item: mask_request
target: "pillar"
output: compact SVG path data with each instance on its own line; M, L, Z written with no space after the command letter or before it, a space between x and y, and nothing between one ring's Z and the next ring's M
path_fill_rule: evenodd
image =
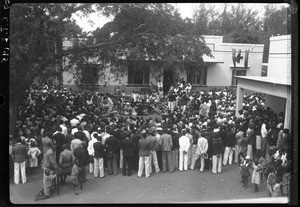
M287 89L287 96L286 100L285 113L284 128L290 129L289 130L289 131L293 130L290 128L292 127L291 122L291 100L292 102L291 97L292 99L291 93L291 89L289 86Z
M236 89L237 94L236 103L236 109L235 116L239 116L239 110L241 110L243 108L242 103L243 103L244 89L239 86L237 86L237 91Z

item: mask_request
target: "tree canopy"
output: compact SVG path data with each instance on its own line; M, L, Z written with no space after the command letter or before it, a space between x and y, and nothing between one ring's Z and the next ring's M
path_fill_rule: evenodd
M178 11L172 6L168 4L125 4L119 7L119 12L115 15L114 19L106 24L101 28L97 28L93 33L91 37L84 41L77 42L74 46L76 52L70 55L70 64L79 67L93 59L95 63L100 62L104 68L107 64L118 67L121 59L142 61L146 60L164 64L169 62L180 61L182 62L191 61L201 64L203 62L202 55L211 55L211 51L206 45L201 35L194 30L191 21L182 19ZM80 50L80 48L85 48L85 50ZM123 70L113 70L121 72ZM95 44L92 43L95 38ZM76 69L75 72L81 72Z

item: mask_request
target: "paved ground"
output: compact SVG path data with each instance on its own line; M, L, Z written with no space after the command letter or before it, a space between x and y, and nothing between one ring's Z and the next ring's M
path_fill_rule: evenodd
M95 178L90 173L88 176L88 181L84 184L82 189L77 196L73 194L72 184L69 176L65 185L60 186L60 195L55 194L50 198L46 200L36 201L33 200L34 196L39 192L42 181L42 175L41 171L28 177L28 182L25 184L15 185L11 179L10 186L10 198L12 203L19 204L31 203L38 204L95 203L151 203L204 202L220 202L220 200L230 201L232 199L267 198L266 182L262 183L259 187L260 192L256 193L253 192L254 188L253 184L249 183L249 188L245 190L241 186L239 174L239 166L223 166L223 173L215 175L207 171L201 174L198 169L181 172L165 173L152 174L149 178L138 178L135 171L131 177L124 176L120 173L116 176L106 174L105 178Z

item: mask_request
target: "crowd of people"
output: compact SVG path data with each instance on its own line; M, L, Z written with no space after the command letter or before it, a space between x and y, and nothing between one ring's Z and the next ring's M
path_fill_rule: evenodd
M87 173L91 173L96 178L102 178L108 175L116 175L120 172L125 176L131 176L134 171L138 177L148 177L155 173L193 170L198 166L200 172L209 171L213 174L222 173L222 166L235 164L240 166L240 175L242 185L247 189L249 176L255 192L259 191L259 186L265 181L270 196L289 195L289 179L291 171L291 136L288 129L284 129L284 113L277 114L268 107L264 107L264 96L258 93L244 96L243 109L239 111L239 115L235 117L235 105L236 93L234 89L192 90L191 85L181 81L176 81L167 94L163 94L161 86L154 92L132 92L131 96L127 96L117 88L116 93L87 92L73 91L58 87L54 88L46 85L41 88L36 86L27 91L22 103L19 107L19 115L16 124L16 133L10 136L10 154L12 170L11 176L16 184L20 184L20 170L22 183L27 183L26 176L34 172L38 166L42 166L44 175L43 180L43 195L45 199L51 195L52 181L57 175L63 185L69 174L74 185L74 193L78 196L78 185L81 177L86 181Z

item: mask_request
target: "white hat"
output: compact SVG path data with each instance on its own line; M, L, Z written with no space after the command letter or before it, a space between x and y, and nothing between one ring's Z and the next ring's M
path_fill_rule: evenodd
M246 159L250 159L250 156L248 155L244 158Z
M160 131L162 131L162 129L163 128L159 127L155 130Z

